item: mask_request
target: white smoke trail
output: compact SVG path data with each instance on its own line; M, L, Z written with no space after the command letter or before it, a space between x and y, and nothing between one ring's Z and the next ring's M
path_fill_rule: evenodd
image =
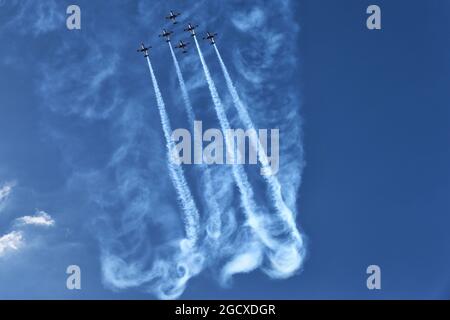
M176 241L155 250L152 266L148 269L145 259L129 263L120 254L116 255L108 249L104 249L102 255L102 266L105 284L113 288L129 288L139 286L146 286L148 290L162 299L172 299L177 298L183 293L190 278L200 273L207 265L212 268L221 267L219 278L222 284L228 284L232 276L237 273L245 273L260 268L270 276L278 278L284 278L289 276L298 269L302 261L301 246L290 239L286 240L284 236L284 224L279 222L279 218L275 219L257 206L253 197L253 191L243 167L239 165L232 165L233 177L239 189L242 207L246 217L246 223L242 226L235 218L235 210L225 212L217 219L221 225L220 234L215 238L199 240L200 234L196 237L198 245L192 251L188 240ZM223 131L230 128L230 125L199 46L197 39L195 39L200 58L219 120ZM159 87L151 65L148 59L149 70L151 74L160 115L168 150L173 150L173 142L170 135L171 130L169 121ZM177 171L178 166L169 169L181 201L183 204L183 196L190 195L182 171ZM192 114L187 116L191 119L196 119L185 87L181 83L183 98L187 97L186 108L192 110ZM225 168L218 168L220 174L211 181L217 182L219 178L224 179ZM197 212L195 223L190 225L195 227L197 235L201 226ZM134 230L142 219L138 218L131 221ZM186 222L186 234L193 234ZM204 242L209 242L215 246L203 246ZM181 71L177 62L175 66L179 71L182 79ZM187 213L184 221L188 221L189 217ZM112 247L108 243L101 247ZM185 189L181 186L184 181ZM109 235L106 239L114 238Z
M291 276L300 266L303 260L304 254L304 250L303 241L296 227L292 214L285 204L281 215L283 220L287 221L290 227L289 234L293 239L286 239L282 235L285 230L285 226L274 220L274 217L263 213L260 214L256 213L256 205L253 198L253 191L247 176L241 165L233 165L233 175L240 191L243 207L247 217L248 223L264 246L269 249L267 254L271 264L271 268L264 268L266 273L275 278L285 278ZM205 61L200 47L196 37L194 37L197 49L203 68L221 127L224 132L231 128L222 105L220 98ZM228 153L232 149L230 141L226 137L225 142ZM284 203L280 197L282 204L275 202L280 209ZM245 260L238 260L237 266L242 264L238 262L248 261L247 257ZM232 274L228 275L222 275L224 279ZM236 271L234 264L231 270ZM241 272L248 272L247 268ZM281 197L281 187L279 192ZM248 269L249 264L245 265ZM252 266L256 268L257 264Z
M169 172L178 195L184 214L185 212L184 218L186 235L191 245L194 245L198 239L199 214L195 202L187 184L182 167L174 164L169 158L168 161ZM158 83L153 70L149 57L147 57L148 65L154 89L163 130L166 141L166 146L169 157L171 153L175 148L174 143L171 137L171 132L172 132L164 101L161 94Z
M188 93L182 73L178 61L170 41L168 43L171 53L176 71L178 79L182 94L183 99L188 117L190 123L193 125L195 118L195 114L193 110L192 106Z
M261 215L257 212L258 208L253 198L254 194L242 165L236 164L232 166L232 173L241 195L241 201L247 219L247 223L263 244L269 248L273 248L276 247L276 242L267 233L267 232L262 225ZM198 53L203 69L208 85L213 102L222 131L226 132L232 129L231 128L220 98L215 85L205 61L196 36L194 38ZM227 152L233 152L232 144L226 134L225 136L225 143Z
M269 186L272 199L279 214L288 226L291 235L295 241L299 241L300 247L302 244L302 238L297 228L293 212L289 208L285 203L282 195L281 186L276 176L273 174L264 149L258 139L249 139L253 149L258 153L258 158L261 164L263 171L263 176ZM229 91L232 97L233 103L246 129L256 130L245 105L242 102L235 87L225 64L215 43L213 46L217 55Z
M220 236L221 225L221 221L219 205L214 193L213 188L213 184L210 169L205 165L200 165L203 170L205 185L205 193L207 196L206 200L211 209L212 213L211 218L208 223L208 227L206 229L208 233L215 238ZM173 60L182 94L183 99L186 110L188 117L189 122L193 127L195 119L195 114L189 96L182 73L176 56L172 46L170 42L168 42L171 53Z

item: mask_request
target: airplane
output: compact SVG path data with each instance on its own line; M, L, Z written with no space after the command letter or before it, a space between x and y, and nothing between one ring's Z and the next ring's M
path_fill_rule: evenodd
M146 47L143 42L142 44L141 42L141 48L138 49L137 52L142 52L144 53L144 57L148 57L149 56L149 52L148 52L151 47L152 49L151 45L150 47Z
M180 39L178 46L177 44L176 48L181 49L183 49L182 53L183 51L183 53L187 53L187 51L185 49L189 43L190 42L186 42L186 43L181 40Z
M189 23L186 29L184 29L184 31L191 32L192 36L195 36L196 35L195 30L196 27L197 29L198 25L195 25L195 26L190 23Z
M158 35L160 37L164 37L166 38L166 42L170 42L170 35L173 34L173 31L168 31L165 29L164 28L162 34Z
M172 11L170 11L169 14L169 16L164 17L169 20L172 20L173 22L173 24L177 24L178 22L176 21L176 17L177 17L181 14L179 13L175 13Z
M212 45L215 44L215 39L213 38L219 34L215 33L207 32L206 37L203 37L203 39L210 40L210 41Z

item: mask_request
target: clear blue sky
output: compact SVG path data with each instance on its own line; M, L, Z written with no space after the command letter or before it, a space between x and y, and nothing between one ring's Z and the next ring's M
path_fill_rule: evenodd
M51 298L152 299L151 283L141 280L158 255L156 248L182 236L181 213L167 172L163 137L146 62L135 50L142 40L154 47L151 57L174 128L188 126L169 50L157 35L162 27L173 28L163 18L170 9L183 12L173 40L183 39L192 42L187 55L179 57L195 111L206 127L219 127L192 39L180 30L188 22L200 23L199 31L218 31L217 45L258 128L280 128L282 150L280 176L288 203L296 209L298 226L306 238L307 255L300 271L286 280L273 280L260 270L236 276L226 289L219 284L218 273L225 261L210 259L212 265L190 280L181 298L285 299L334 298L450 298L450 154L449 143L450 121L450 4L446 1L363 1L359 0L245 1L78 1L82 14L82 31L68 31L65 26L67 1L46 0L37 2L0 1L0 187L0 268L0 298ZM242 216L237 193L228 170L214 167L215 178L223 190L221 208ZM234 127L239 124L212 48L202 41L202 48ZM186 168L187 178L203 215L207 215L198 170ZM365 27L366 7L376 3L382 8L382 30L370 31ZM82 291L67 291L65 268L74 263L82 269ZM382 271L382 290L372 292L366 289L366 266L378 264ZM103 255L108 249L128 264L107 270ZM248 168L258 198L266 198L264 184Z

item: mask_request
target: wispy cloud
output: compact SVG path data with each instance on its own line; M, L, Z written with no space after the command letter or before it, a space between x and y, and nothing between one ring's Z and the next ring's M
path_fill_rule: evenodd
M266 17L264 12L261 8L257 7L253 7L252 9L247 12L239 12L235 14L232 18L233 23L240 31L245 32L252 30L252 32L256 32L255 28L256 29L262 27L266 20Z
M0 189L0 204L6 201L8 197L12 190L12 185L10 184L4 184Z
M109 117L112 111L123 103L121 90L117 83L117 64L118 58L115 54L105 56L99 46L95 41L87 40L82 40L79 45L85 47L87 53L81 57L76 57L70 56L63 59L61 57L67 55L65 50L56 53L53 60L48 62L42 68L43 80L40 85L40 92L46 103L54 112L66 115L80 115L85 118L90 119L104 119ZM82 89L76 91L68 90L68 83L75 83ZM110 91L106 90L113 85L117 89ZM64 101L71 100L70 107ZM80 64L86 68L79 68Z
M23 244L23 237L22 232L18 231L13 231L0 237L0 258L6 254L10 251L14 251L19 249ZM6 205L8 198L12 191L13 187L13 183L5 183L0 189L0 212L5 205Z
M235 84L239 87L242 100L246 102L256 126L264 128L271 128L275 127L280 129L280 167L278 178L282 186L283 196L291 210L295 211L298 191L301 181L304 164L304 153L302 141L302 120L300 113L302 98L298 81L293 80L301 73L301 57L296 40L301 27L294 17L295 13L292 9L292 1L288 0L273 2L254 0L246 2L246 5L232 10L232 25L246 41L246 45L232 48L232 61L234 67L232 72L241 76L235 78ZM244 30L253 29L257 30L250 32ZM276 19L277 23L268 23ZM274 70L283 70L283 72L274 72Z
M7 201L11 194L15 185L15 183L9 182L2 185L0 185L0 212L5 208Z
M64 25L65 15L65 11L63 6L60 6L58 2L54 0L40 1L30 1L10 0L7 7L6 6L6 2L0 1L0 7L5 5L6 9L11 10L11 19L5 23L4 27L12 29L21 33L32 33L35 37L55 30Z
M13 231L0 237L0 257L1 257L5 255L9 252L18 250L23 244L23 237L22 232L18 231Z
M20 225L30 225L39 226L50 227L55 225L55 221L49 214L44 211L40 211L35 214L36 215L30 216L24 216L17 219L16 218L16 222Z

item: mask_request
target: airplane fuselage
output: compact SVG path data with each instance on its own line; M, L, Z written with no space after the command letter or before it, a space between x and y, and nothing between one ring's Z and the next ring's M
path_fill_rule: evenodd
M170 15L165 18L169 20L170 20L174 23L172 24L177 24L178 22L177 23L176 18L181 14L179 13L175 13L172 11L170 11L169 14Z
M137 50L137 52L139 52L144 53L144 57L148 57L149 55L149 49L152 47L147 47L143 44L145 43L142 43L140 49Z

